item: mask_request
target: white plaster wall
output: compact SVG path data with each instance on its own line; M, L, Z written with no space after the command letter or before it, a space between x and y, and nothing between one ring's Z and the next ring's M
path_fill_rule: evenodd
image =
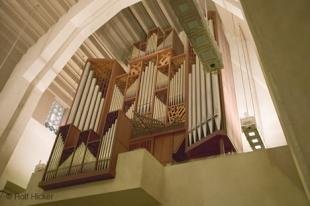
M239 9L235 10L231 7L227 8L218 0L213 1L217 3L216 8L219 13L224 26L225 34L230 46L231 55L233 66L234 81L239 114L240 118L243 118L249 116L255 116L258 130L266 147L269 148L282 146L287 144L282 128L273 103L262 71L255 44L246 21ZM249 61L247 66L244 59L246 54L243 53L241 41L241 35L239 31L239 26L244 33L246 43L249 57ZM244 134L242 136L243 150L247 152L252 150L247 141Z
M47 162L55 140L55 135L37 121L35 119L31 118L28 123L16 147L0 180L1 184L4 184L8 180L22 187L26 188L29 180L36 165L41 161L42 164ZM1 188L5 185L1 185L0 184Z

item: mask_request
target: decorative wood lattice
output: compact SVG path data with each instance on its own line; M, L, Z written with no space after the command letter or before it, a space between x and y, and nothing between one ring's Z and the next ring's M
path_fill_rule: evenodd
M166 51L168 52L164 52L160 54L159 53L158 64L157 66L161 66L169 64L172 54L172 52L170 51Z
M142 62L140 61L136 62L134 62L130 64L130 69L129 74L132 75L138 75L141 70L142 66Z
M185 122L185 108L184 104L180 104L182 105L173 105L168 108L168 120L170 124L174 123L174 122L176 123Z
M185 54L183 54L176 56L172 57L171 62L172 66L176 67L176 68L180 67L180 65L184 63L185 59Z
M148 134L159 131L166 126L160 121L144 115L134 112L133 124L133 128L132 135L134 137L140 136L144 134Z
M99 79L109 80L111 76L112 70L112 69L114 62L113 60L95 59L90 59L87 61L91 62L91 66L94 71L96 77Z

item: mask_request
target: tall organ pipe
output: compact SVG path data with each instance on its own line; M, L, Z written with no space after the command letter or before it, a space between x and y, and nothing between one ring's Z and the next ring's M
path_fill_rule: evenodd
M103 108L104 98L102 97L100 102L99 109L96 119L94 130L95 132L99 132L98 129L100 120L101 114Z
M192 73L189 73L189 93L188 110L188 125L189 137L188 142L190 146L192 143L192 93L191 89L192 85L191 83L192 79Z
M184 79L183 70L183 64L181 64L180 67L180 96L179 94L180 103L184 102L183 101L183 84L184 82L183 77Z
M191 81L192 85L191 89L192 89L191 95L192 93L192 104L191 102L192 108L192 128L195 128L196 124L196 103L195 86L196 88L195 69L196 65L194 63L192 66L192 79ZM194 129L193 132L193 141L196 142L196 129Z
M143 94L142 94L143 96L142 101L143 99L142 104L142 113L146 113L146 108L147 110L146 105L148 96L148 92L150 85L150 69L149 65L146 67L145 78L147 80L143 81L145 82L145 88L143 85Z
M151 99L153 95L152 91L153 85L154 75L155 77L154 72L154 65L152 61L149 62L150 68L149 67L150 71L150 78L149 87L147 95L147 101L146 103L147 107L147 111L145 112L150 112L151 104L150 106L151 102Z
M79 125L80 120L84 106L88 92L89 92L90 85L92 80L93 72L92 70L91 70L88 75L88 76L85 87L83 91L82 97L80 103L78 107L76 116L74 120L74 125L77 126Z
M92 116L96 115L94 113L95 102L97 98L99 87L100 86L96 85L95 88L94 92L92 96L89 109L87 114L86 121L84 126L84 130L86 130L90 128L90 123Z
M207 116L209 129L212 134L213 131L213 100L212 91L211 82L212 84L210 74L211 73L207 72L205 73L206 81L207 98Z
M96 81L96 78L93 78L91 84L89 92L87 95L86 101L84 106L80 122L78 127L81 131L83 129L86 119L86 117L89 107L91 99L93 95L95 85Z
M174 90L173 95L173 104L174 106L177 102L176 103L177 91L177 81L178 71L177 71L174 76L173 86Z
M197 121L196 121L198 136L198 140L202 139L201 138L201 127L200 129L201 123L201 104L200 91L201 87L200 80L200 63L197 55L196 57L196 66L195 70L196 76L196 94L197 100L196 98L197 107L197 111L196 115Z
M150 96L150 107L151 109L151 105L153 104L152 100L153 102L153 98L155 94L155 90L157 78L157 67L154 62L152 62L153 68L153 77L152 84L152 88Z
M99 113L98 115L98 111L100 103L101 95L101 91L99 91L97 95L96 101L95 104L94 110L90 123L90 129L93 129L94 130L95 125L96 117L100 115Z
M201 62L200 63L200 74L201 80L200 78L201 84L200 83L201 89L201 96L202 114L202 121L203 135L206 136L207 134L207 116L206 118L207 108L206 91L206 81L203 69L203 66Z
M150 104L150 109L152 104L152 103L154 95L155 95L156 80L157 76L157 70L156 65L152 62L153 73L152 86L151 92L150 95L150 102L149 100Z
M139 92L138 99L137 110L140 114L141 112L142 96L143 92L141 91L143 90L144 78L145 71L142 71L141 75L140 76L141 80L140 81Z
M178 73L177 89L178 92L176 93L178 93L177 100L178 105L181 101L181 97L180 99L181 95L181 68L179 68Z
M90 64L89 61L86 65L85 69L82 76L78 89L73 103L70 114L68 118L68 124L71 124L74 120L77 110L78 107L82 96L83 90L85 86L86 82L90 67ZM77 126L76 124L75 126Z
M215 121L216 126L217 130L219 130L221 126L221 116L220 99L220 94L219 83L218 74L219 73L215 72L211 74L212 76L212 81L213 97L214 109Z

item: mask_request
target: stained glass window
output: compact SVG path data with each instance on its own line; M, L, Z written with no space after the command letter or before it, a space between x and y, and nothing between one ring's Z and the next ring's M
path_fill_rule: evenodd
M45 126L51 131L56 133L59 127L64 114L64 107L56 101L54 101L51 106L46 122L45 121Z

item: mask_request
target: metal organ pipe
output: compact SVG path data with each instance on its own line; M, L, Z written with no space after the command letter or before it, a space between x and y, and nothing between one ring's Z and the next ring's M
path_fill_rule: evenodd
M112 126L111 133L108 143L106 158L109 159L111 158L111 154L114 140L115 133L117 121L117 119L114 124ZM107 161L106 163L106 167L107 169L109 165L109 161Z
M57 172L57 176L62 176L67 175L70 168L70 165L72 161L73 155L73 153L71 153L69 157L59 166Z
M111 154L113 145L114 138L116 125L117 123L117 118L115 121L110 127L103 137L100 149L99 160L100 161L99 168L101 169L105 169L108 167L109 159L111 158Z
M178 93L177 100L177 104L180 104L181 102L181 91L182 85L181 78L182 80L182 75L181 66L178 71L178 79L177 83Z
M146 81L144 81L145 83L145 87L143 87L143 94L142 94L143 96L142 101L143 99L142 104L142 113L146 113L147 111L147 105L146 105L148 97L148 94L150 86L150 63L148 67L147 65L145 72L146 71L145 75Z
M85 150L84 161L82 159L83 163L83 171L93 170L96 164L96 158L86 146Z
M102 97L100 102L98 114L96 118L94 130L96 132L98 132L99 123L100 121L100 116L102 115L100 115L102 111L103 108L104 98Z
M177 76L178 72L179 71L177 71L174 76L174 81L172 82L174 82L173 86L174 90L173 95L173 103L174 105L178 102L176 102L177 96L177 78L178 74Z
M111 105L110 103L111 107L110 105L110 111L113 111L115 106L115 101L116 101L115 97L116 89L116 84L113 89L112 99L111 100Z
M180 67L180 81L179 88L180 86L179 91L179 99L180 103L183 102L183 77L184 79L183 72L183 64L181 64Z
M182 74L182 102L186 101L185 100L185 59L182 65L181 65L183 70L181 71L183 71Z
M202 139L201 138L201 127L200 129L201 123L201 108L200 91L201 87L200 82L200 77L199 73L200 69L200 63L197 55L196 57L196 66L195 70L196 78L196 99L197 109L196 116L197 120L196 121L198 136L198 140Z
M86 121L84 126L84 130L86 130L90 128L90 122L93 115L94 117L94 112L93 114L94 110L95 102L97 98L99 87L100 86L96 85L95 88L94 92L92 96L89 109L87 114Z
M192 66L192 79L191 81L192 85L191 90L192 88L192 104L191 102L192 108L192 128L195 128L196 126L196 97L195 92L196 82L195 75L196 77L195 70L196 65L194 63ZM193 132L193 141L196 142L196 129L194 129Z
M213 119L212 121L213 115L213 98L212 93L211 80L210 73L208 72L206 73L205 74L206 82L207 104L207 117L209 129L212 134L213 131Z
M80 167L76 167L79 166L81 166L86 147L84 143L85 142L82 142L75 151L74 154L72 162L72 164L71 168L70 173L73 174L77 173Z
M192 71L189 75L189 103L188 132L189 130L188 139L188 145L194 144L196 142L205 137L214 131L214 125L216 130L221 129L221 106L219 81L219 77L217 72L211 73L203 71L203 66L196 55L196 60L194 64L192 64Z
M57 138L54 150L53 149L53 153L49 162L46 175L45 180L47 180L54 177L56 174L56 170L59 163L64 146L63 138L61 134L61 132Z
M170 84L170 89L169 94L170 92L169 97L170 95L169 101L169 105L174 105L175 88L175 75L171 77Z
M206 87L206 81L203 69L203 66L201 62L200 63L200 79L201 85L200 83L201 89L201 99L202 111L201 116L202 120L203 135L206 136L207 134L207 120L206 115L207 109L206 90L205 85Z
M106 139L108 138L108 134L110 130L110 127L109 130L103 135L100 149L99 160L99 168L102 169L103 161L105 161L104 157L104 153L105 149Z
M78 107L76 116L74 120L74 125L77 126L79 125L80 120L84 106L88 92L89 92L89 88L92 80L93 72L92 70L91 70L88 75L85 87L83 91L82 97L80 101L79 107Z
M172 100L172 104L175 105L176 103L175 99L176 101L176 94L177 96L176 92L177 93L176 89L177 81L176 83L177 78L176 80L177 74L177 72L176 72L173 78L173 89Z
M188 127L189 135L188 140L189 140L188 142L190 146L192 143L192 117L193 119L192 114L192 83L191 85L192 77L192 73L189 73L189 91L188 89L189 94L188 109Z
M149 69L148 76L149 77L147 83L147 88L145 102L146 107L145 112L146 114L149 110L149 103L150 95L152 80L152 66L151 62L149 62L149 66L148 71Z
M143 80L141 86L141 96L140 109L140 113L143 113L144 100L145 92L146 74L147 76L147 67L144 71L143 76Z
M164 122L165 118L165 113L166 115L165 111L166 105L156 96L155 95L154 104L154 109L153 118Z
M141 75L141 80L139 94L138 98L138 102L137 111L142 114L147 113L149 113L151 110L151 104L152 102L155 89L156 77L156 67L155 65L151 60L146 67L144 71Z
M90 65L89 61L86 65L85 69L82 76L78 89L73 103L70 114L68 118L68 124L74 123L73 122L76 115L76 112L80 102L82 95L84 87L86 83L87 78L89 73Z
M151 86L152 84L151 90L149 103L150 107L150 111L151 109L151 108L153 97L155 94L155 90L156 84L157 78L156 80L157 76L157 72L156 74L157 70L157 67L154 63L153 61L152 64L153 72L152 70L153 76L152 82Z
M140 114L141 112L141 106L142 98L142 94L144 79L144 73L145 73L143 70L140 76L141 80L140 81L140 86L138 98L137 110Z
M218 73L216 72L215 72L211 74L212 80L213 97L214 109L214 113L215 119L216 129L219 130L221 126L221 113L220 96L219 81L218 77Z
M153 70L154 72L154 66L153 62L149 62L150 68L150 76L149 89L147 95L147 111L145 112L150 112L151 104L150 106L152 99L153 93L152 89L153 91L153 87L154 75L155 77Z
M133 112L135 104L135 101L129 108L126 113L126 116L130 119L134 118L133 117Z
M115 111L121 109L123 104L124 96L120 90L117 85L114 85L114 89L113 91L112 98L110 106L110 110L108 111L112 112L110 111Z
M98 112L99 107L100 103L101 95L102 94L100 90L97 94L95 105L94 110L90 123L90 129L93 129L94 130L96 119L97 116L101 116L100 115Z
M78 128L82 131L83 128L86 120L86 116L88 111L91 99L93 95L95 85L96 81L96 78L93 78L91 84L89 92L87 95L86 101L84 106L80 122Z

